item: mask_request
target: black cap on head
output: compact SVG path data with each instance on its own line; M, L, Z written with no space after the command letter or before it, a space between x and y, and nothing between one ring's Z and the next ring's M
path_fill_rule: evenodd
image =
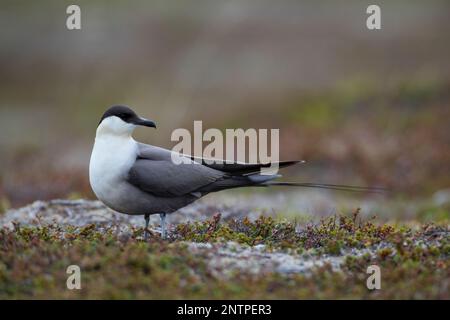
M106 110L101 119L99 124L105 119L111 116L115 116L121 119L125 122L137 125L152 127L156 128L156 124L152 121L139 117L133 110L126 106L120 105L115 105Z

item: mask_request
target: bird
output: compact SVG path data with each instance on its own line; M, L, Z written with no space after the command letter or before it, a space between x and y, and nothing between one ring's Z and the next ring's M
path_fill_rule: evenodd
M328 184L273 181L281 176L277 174L261 174L261 168L271 167L271 163L251 163L215 161L182 154L175 155L183 158L182 163L174 163L172 156L174 151L136 141L132 135L137 126L156 128L156 122L138 116L130 107L123 105L114 105L106 110L102 116L98 125L89 165L89 180L91 187L97 198L107 206L117 212L129 215L143 215L145 220L144 239L148 239L149 232L148 228L150 215L159 214L161 222L161 239L167 239L166 216L188 205L210 193L241 187L291 186L320 188L351 191L379 191L371 188ZM279 168L284 168L304 161L278 161Z

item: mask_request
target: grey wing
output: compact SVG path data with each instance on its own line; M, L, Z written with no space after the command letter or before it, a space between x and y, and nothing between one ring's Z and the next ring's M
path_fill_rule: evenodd
M263 168L269 168L273 163L264 164L260 163L245 163L237 162L229 163L222 160L202 158L188 155L181 155L184 157L194 161L202 165L218 171L224 172L234 176L245 175L257 173ZM159 160L163 159L170 160L171 158L172 151L166 149L139 143L139 149L143 158ZM282 168L300 163L304 163L305 162L296 160L294 161L285 161L275 162L279 168Z
M129 182L144 191L163 197L173 197L185 195L192 193L224 178L226 173L206 167L193 161L188 163L176 164L172 161L170 155L171 151L161 148L144 145L140 146L140 155L130 170L128 178Z
M262 164L228 163L211 164L211 161L184 155L176 154L178 156L182 156L187 163L179 164L175 164L172 160L172 151L158 147L143 144L139 143L139 155L137 160L129 172L129 182L136 186L142 190L163 197L169 197L186 195L198 192L202 194L239 187L260 185L265 186L265 182L281 177L278 175L260 175L258 171L263 167L269 166ZM288 161L284 162L280 162L280 167L288 166L296 163L299 161Z

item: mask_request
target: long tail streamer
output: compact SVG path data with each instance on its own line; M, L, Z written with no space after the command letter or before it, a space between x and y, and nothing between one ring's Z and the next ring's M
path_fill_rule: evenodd
M386 188L378 187L366 187L346 185L332 184L313 183L281 182L270 182L266 185L277 186L295 186L299 187L318 188L336 190L343 191L373 193L384 193L388 191Z

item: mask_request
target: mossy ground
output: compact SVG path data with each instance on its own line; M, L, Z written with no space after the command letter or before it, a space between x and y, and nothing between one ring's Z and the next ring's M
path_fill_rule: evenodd
M279 299L326 298L377 299L382 298L449 299L450 271L448 267L450 251L449 231L447 223L421 225L413 228L383 224L361 219L357 211L349 215L334 216L323 220L319 223L298 225L292 221L261 217L254 221L243 219L221 222L219 214L207 221L177 225L172 232L169 240L161 240L157 234L147 242L142 239L143 228L135 228L127 236L119 235L114 228L104 229L92 224L82 227L51 225L25 227L17 224L13 230L0 229L0 299L29 298L106 298L193 299L197 298L216 299L222 298ZM193 251L188 248L190 244L199 242L220 245L230 241L236 242L243 246L263 245L267 254L279 252L320 257L329 256L343 257L339 270L326 263L313 268L307 273L284 274L279 272L250 273L243 270L231 271L231 276L221 278L209 268L212 250L217 250L217 245L202 251ZM66 286L66 268L73 264L79 265L82 273L82 290L68 290ZM366 288L367 266L377 264L381 268L382 289L370 291ZM366 250L364 254L352 254L353 250Z

